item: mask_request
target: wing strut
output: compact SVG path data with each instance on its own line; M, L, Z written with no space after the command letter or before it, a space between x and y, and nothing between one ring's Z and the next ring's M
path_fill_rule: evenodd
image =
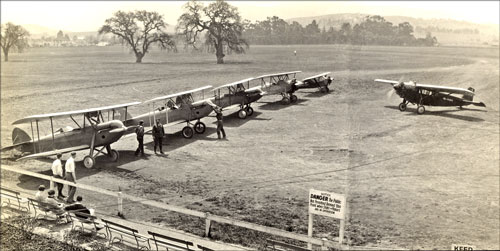
M40 142L39 129L38 120L36 120L37 135L38 141L38 149L40 153L41 151L40 146Z
M33 125L32 120L30 123L31 127L32 136L33 148L35 154L36 152L36 148L34 134Z

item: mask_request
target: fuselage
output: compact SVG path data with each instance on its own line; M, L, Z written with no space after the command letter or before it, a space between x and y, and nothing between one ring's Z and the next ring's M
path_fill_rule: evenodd
M411 103L415 104L419 104L427 106L466 106L471 104L471 102L467 101L462 98L447 94L443 93L436 92L432 92L425 90L420 90L415 87L406 85L404 88L395 88L397 94L402 98Z
M260 89L258 88L251 88L244 91L241 91L230 94L226 94L222 96L217 96L214 98L209 99L215 104L218 106L223 108L228 107L234 105L241 105L241 106L250 104L258 100L262 97L262 93Z

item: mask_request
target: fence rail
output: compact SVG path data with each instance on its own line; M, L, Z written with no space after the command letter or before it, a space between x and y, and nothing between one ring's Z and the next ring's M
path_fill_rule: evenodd
M118 210L119 214L123 214L123 204L122 199L126 199L135 202L150 206L205 219L206 224L205 229L205 236L209 237L211 221L227 224L265 233L273 235L301 241L326 248L329 247L337 249L349 249L349 247L329 240L322 240L307 236L307 235L290 232L275 228L260 225L253 223L242 221L198 211L166 204L133 196L132 195L124 194L120 191L112 191L83 184L71 182L53 177L51 176L24 170L8 166L2 165L0 169L50 181L51 188L53 188L55 182L77 187L78 188L111 196L116 197L118 201Z

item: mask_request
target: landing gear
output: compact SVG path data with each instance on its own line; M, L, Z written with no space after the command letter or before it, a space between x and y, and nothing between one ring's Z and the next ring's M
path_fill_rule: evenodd
M199 134L203 134L204 133L206 129L206 125L202 122L199 121L194 124L194 128L195 132Z
M252 108L249 106L247 106L245 110L246 110L247 116L251 116L253 113L254 112L253 108Z
M291 93L290 99L291 103L295 103L298 99L298 97L296 95L292 94Z
M406 110L407 106L407 104L403 102L404 103L400 103L399 106L399 110L403 112L404 111Z
M247 116L247 112L243 109L241 109L238 113L238 117L241 119L245 119Z
M189 125L185 127L182 130L182 136L187 139L188 139L192 138L194 134L194 130L192 126Z
M91 169L95 164L95 160L92 156L88 155L84 157L83 161L84 165L87 169Z
M284 96L281 101L281 102L283 105L287 105L290 104L290 99L288 97Z
M112 151L108 152L108 154L111 159L111 161L115 162L117 161L119 157L119 153L115 150L110 150Z
M329 93L330 91L328 87L329 86L322 86L324 87L320 87L320 92L323 93Z
M425 107L421 105L420 104L417 108L417 114L419 114L420 115L425 113Z

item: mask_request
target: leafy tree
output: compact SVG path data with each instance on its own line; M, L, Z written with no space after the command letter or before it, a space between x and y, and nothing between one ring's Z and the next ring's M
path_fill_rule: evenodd
M29 32L19 25L14 24L10 22L0 27L1 31L0 35L1 47L4 54L4 61L7 62L8 60L8 56L10 49L17 50L15 51L21 52L29 45L27 40L29 36Z
M246 40L242 38L242 33L244 29L244 24L236 7L234 7L222 0L218 0L210 4L206 7L202 4L193 0L184 5L185 13L178 18L177 32L185 37L186 43L195 47L199 35L205 31L205 44L209 44L215 51L217 60L217 64L224 64L224 47L228 52L245 53L245 47L248 48L248 44Z
M161 49L173 50L177 50L174 42L171 36L164 31L167 25L163 20L163 16L155 12L150 12L144 10L140 11L128 12L120 11L116 12L113 17L105 20L105 24L99 30L99 35L111 33L121 38L133 51L136 57L136 63L141 63L142 59L149 50L152 44L158 44Z
M64 39L64 35L62 31L60 29L59 32L57 34L57 40L63 40Z

